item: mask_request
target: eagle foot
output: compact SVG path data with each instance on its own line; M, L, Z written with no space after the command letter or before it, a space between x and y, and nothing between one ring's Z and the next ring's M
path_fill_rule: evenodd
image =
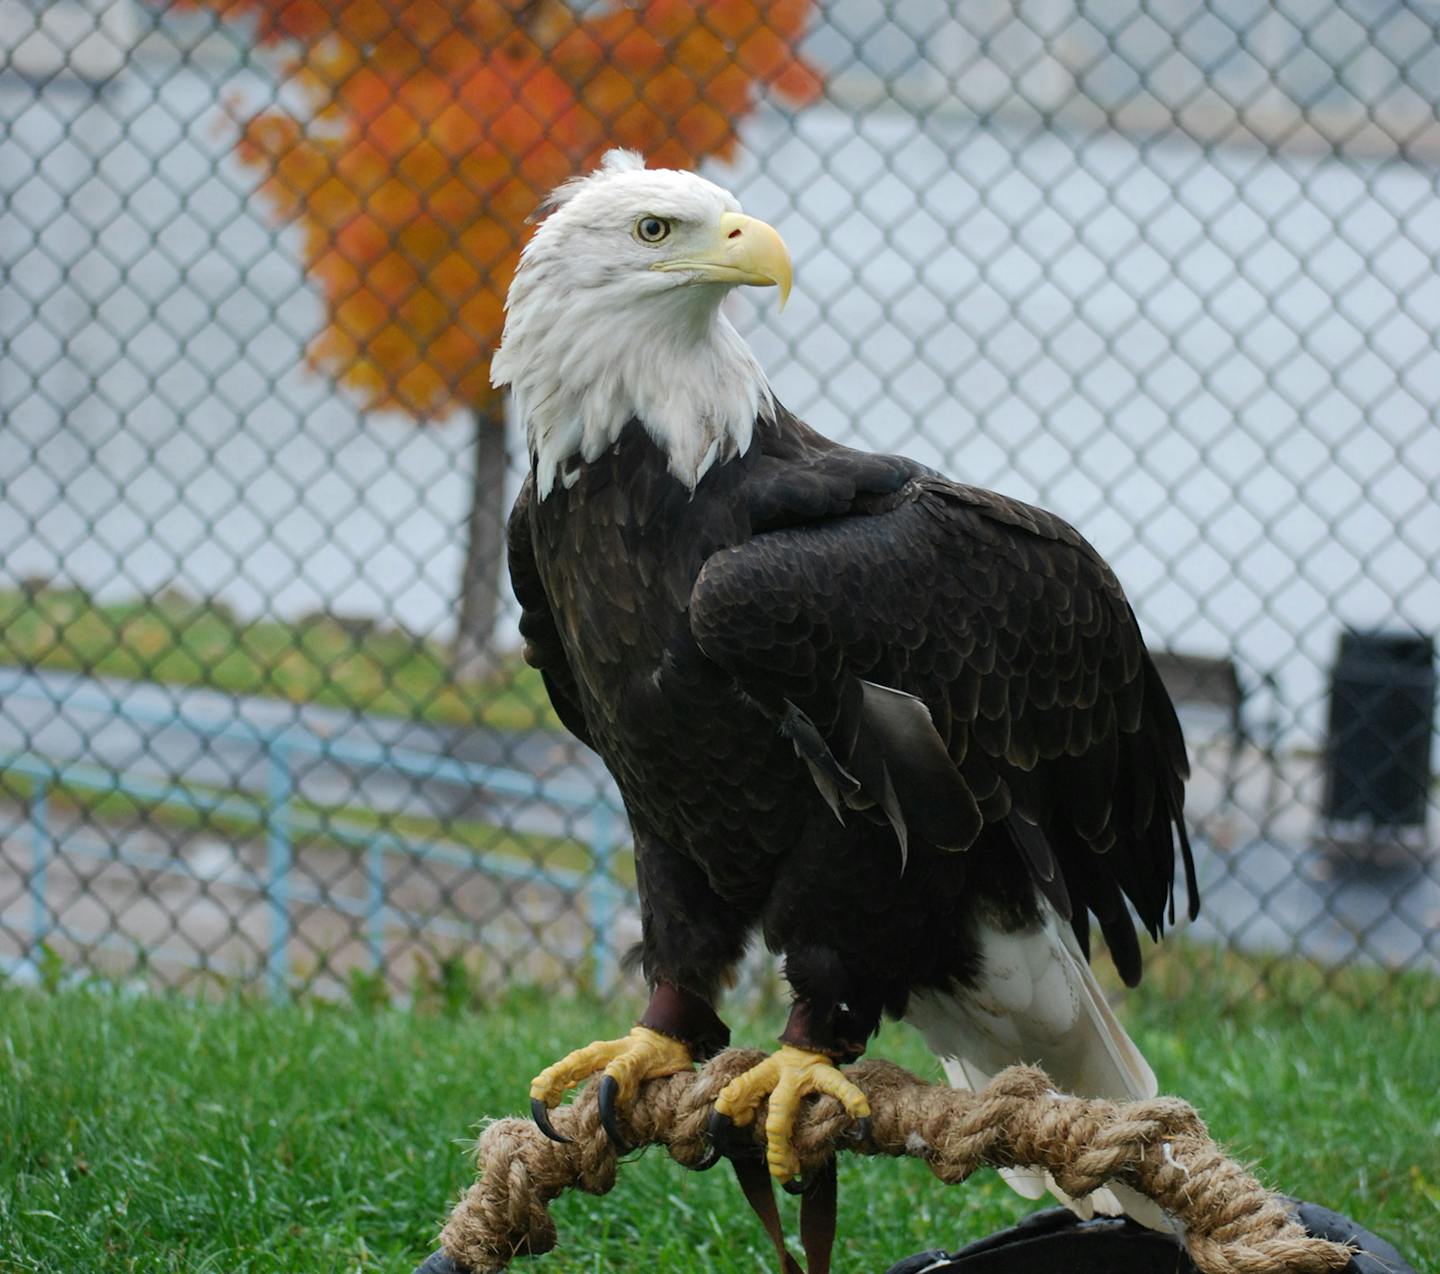
M837 1099L851 1117L859 1121L861 1129L868 1133L870 1106L863 1092L845 1077L828 1055L785 1044L767 1059L729 1082L717 1097L714 1108L717 1115L742 1127L752 1123L762 1099L769 1098L765 1127L767 1164L771 1175L784 1181L799 1174L800 1165L792 1145L792 1133L802 1098L814 1093L825 1093Z
M643 1026L635 1026L622 1040L598 1041L574 1051L536 1075L530 1087L532 1115L543 1134L557 1141L571 1140L554 1130L547 1115L567 1091L597 1073L604 1072L597 1098L601 1124L611 1141L622 1154L630 1149L619 1130L616 1107L631 1103L642 1080L671 1075L690 1068L694 1064L689 1048L680 1041Z

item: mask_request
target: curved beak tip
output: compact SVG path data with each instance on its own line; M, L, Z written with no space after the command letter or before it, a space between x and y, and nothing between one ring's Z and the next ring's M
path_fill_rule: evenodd
M762 286L773 285L779 290L779 308L783 311L792 290L793 268L788 249L778 232L767 223L740 213L727 213L722 216L720 226L728 263L740 273L745 282Z

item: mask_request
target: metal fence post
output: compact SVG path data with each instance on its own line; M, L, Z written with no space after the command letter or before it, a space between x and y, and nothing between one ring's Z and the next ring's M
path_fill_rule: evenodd
M603 997L610 995L615 983L619 957L615 947L614 927L618 908L618 888L614 879L614 858L616 834L616 815L607 801L601 800L592 807L590 847L592 852L592 865L590 882L594 987L595 993Z
M366 851L367 907L366 911L367 943L372 969L377 972L383 967L386 920L385 895L386 876L385 863L385 849L382 841L377 838L371 842Z
M277 739L271 739L265 744L268 764L266 823L267 839L267 875L266 892L270 914L270 939L267 957L267 984L272 1000L282 1000L288 996L290 977L289 947L290 935L290 877L293 861L290 818L293 781L287 745Z
M55 849L51 832L49 799L50 781L48 776L37 775L29 804L31 831L31 867L28 886L31 899L31 939L29 945L29 960L37 974L42 966L43 947L52 926L48 901L48 865Z

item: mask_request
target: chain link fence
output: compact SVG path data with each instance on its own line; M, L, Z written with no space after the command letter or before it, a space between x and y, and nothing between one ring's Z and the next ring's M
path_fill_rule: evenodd
M833 437L913 457L1056 510L1078 526L1118 569L1179 704L1196 763L1189 803L1206 903L1184 958L1241 950L1262 970L1440 972L1440 870L1434 851L1434 634L1440 627L1440 10L1426 0L1021 1L462 6L350 3L141 4L125 0L0 0L0 968L18 978L94 970L191 985L250 983L336 995L473 997L521 982L613 993L639 926L624 815L600 763L561 731L517 654L514 607L495 567L498 532L524 452L482 388L494 299L513 246L496 227L608 134L661 126L792 245L798 290L785 315L737 294L733 312L790 408ZM436 139L460 117L510 167L480 182ZM535 87L555 82L586 109L592 136L564 150L574 118ZM415 66L360 103L400 30ZM440 259L470 262L458 303L425 270ZM585 66L575 70L575 32L617 36ZM475 88L505 56L504 110Z

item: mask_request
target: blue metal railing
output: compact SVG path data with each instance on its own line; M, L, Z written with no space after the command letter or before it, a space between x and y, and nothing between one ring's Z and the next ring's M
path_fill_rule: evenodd
M26 963L36 967L46 941L58 933L81 945L100 945L104 935L82 935L61 924L50 905L50 867L60 855L103 859L199 881L206 879L183 856L155 854L117 837L96 838L66 831L63 847L54 838L52 795L56 787L125 795L148 807L245 818L263 829L264 873L235 872L226 883L251 889L264 900L268 916L263 978L272 997L284 997L294 984L290 957L295 907L321 904L359 920L369 962L377 970L384 962L387 933L398 924L460 939L475 937L473 928L445 917L412 915L388 898L390 857L401 855L516 881L549 884L588 899L595 988L603 994L612 987L619 965L612 932L627 891L616 878L617 857L625 847L623 811L612 792L412 748L364 740L326 737L297 717L268 725L239 715L216 717L194 713L173 702L163 711L129 702L123 690L111 694L100 683L78 678L60 694L12 676L2 688L6 700L27 699L65 713L123 722L141 734L179 729L202 743L191 755L208 758L210 740L237 744L264 761L261 781L235 779L226 791L167 769L161 778L143 772L143 765L55 759L24 748L0 754L0 771L21 774L31 785L26 801L30 862L25 887L29 900ZM562 819L571 837L588 848L588 866L582 871L402 831L395 822L379 827L355 814L372 810L351 799L316 813L304 796L304 780L318 762L365 774L368 780L389 775L406 781L411 791L420 782L445 782L477 793L526 803L526 810L545 810ZM354 898L307 886L297 875L297 837L317 836L360 852L364 897Z

